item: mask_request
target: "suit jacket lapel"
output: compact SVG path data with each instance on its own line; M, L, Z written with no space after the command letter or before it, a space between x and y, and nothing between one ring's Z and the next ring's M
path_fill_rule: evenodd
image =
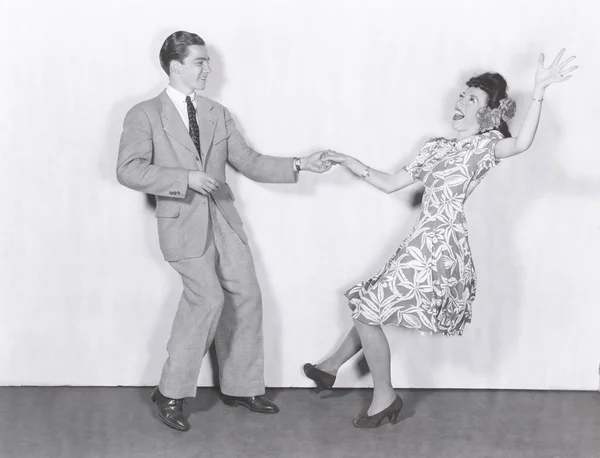
M179 113L171 100L164 90L159 97L162 104L161 117L162 115L164 129L166 133L196 156L197 154L196 148L183 122Z
M204 168L206 168L207 158L209 154L215 132L216 125L218 117L214 112L214 106L207 100L201 97L196 97L197 105L197 111L199 123L201 154Z

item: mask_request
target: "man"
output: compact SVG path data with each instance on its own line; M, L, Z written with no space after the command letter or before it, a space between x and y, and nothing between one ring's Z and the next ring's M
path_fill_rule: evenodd
M160 51L160 64L169 77L169 86L157 97L134 106L125 117L117 165L117 180L128 188L157 196L156 213L160 247L165 260L180 274L183 282L183 292L175 317L167 348L168 353L159 384L152 394L152 401L157 404L159 417L168 426L185 432L191 427L183 414L182 398L195 396L202 359L214 339L219 365L219 379L224 401L229 406L244 406L255 412L278 413L278 407L265 397L261 294L242 221L234 206L234 196L226 182L225 171L227 162L251 180L270 183L295 183L301 170L321 173L331 169L331 164L321 160L322 151L300 158L280 158L258 154L246 144L227 109L214 101L196 95L195 91L204 89L210 70L209 57L204 41L196 34L179 31L167 37Z

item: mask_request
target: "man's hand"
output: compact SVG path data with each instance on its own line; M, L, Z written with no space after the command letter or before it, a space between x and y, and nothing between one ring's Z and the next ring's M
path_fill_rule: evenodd
M204 195L208 195L219 187L219 183L215 178L208 174L204 172L200 171L190 171L188 177L188 187L191 189Z
M322 150L305 157L300 158L300 169L317 173L322 173L330 170L332 166L331 161L327 161L322 157L331 150Z
M325 152L322 157L322 160L336 164L344 165L348 162L349 156L329 150L329 151Z

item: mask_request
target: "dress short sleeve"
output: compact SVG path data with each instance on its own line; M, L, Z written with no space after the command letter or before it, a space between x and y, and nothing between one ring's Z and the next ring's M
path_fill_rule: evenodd
M423 168L426 163L433 157L436 151L440 138L430 138L421 148L417 154L411 162L403 168L411 175L414 180L420 180L420 176Z
M500 163L500 159L496 158L495 151L497 142L505 137L499 131L493 130L480 135L475 146L476 152L479 156L479 168L490 169Z
M473 175L472 180L467 193L468 196L471 192L483 178L487 173L487 172L500 163L500 159L497 158L495 154L495 149L497 142L505 137L498 131L494 130L478 135L473 145L474 150L474 154L478 157L477 162L477 166Z

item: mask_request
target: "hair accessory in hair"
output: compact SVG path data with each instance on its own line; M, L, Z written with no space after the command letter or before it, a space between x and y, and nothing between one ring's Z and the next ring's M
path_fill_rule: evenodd
M478 110L476 117L478 123L480 127L480 132L486 132L499 127L502 118L500 112L498 108L492 109L485 107Z
M477 113L477 120L483 133L499 127L502 120L506 121L514 117L516 110L516 103L513 99L506 97L501 100L498 107L493 109L487 107L480 109Z
M504 121L506 121L513 118L516 112L516 102L509 97L504 97L499 103L498 109L500 110L501 116Z

